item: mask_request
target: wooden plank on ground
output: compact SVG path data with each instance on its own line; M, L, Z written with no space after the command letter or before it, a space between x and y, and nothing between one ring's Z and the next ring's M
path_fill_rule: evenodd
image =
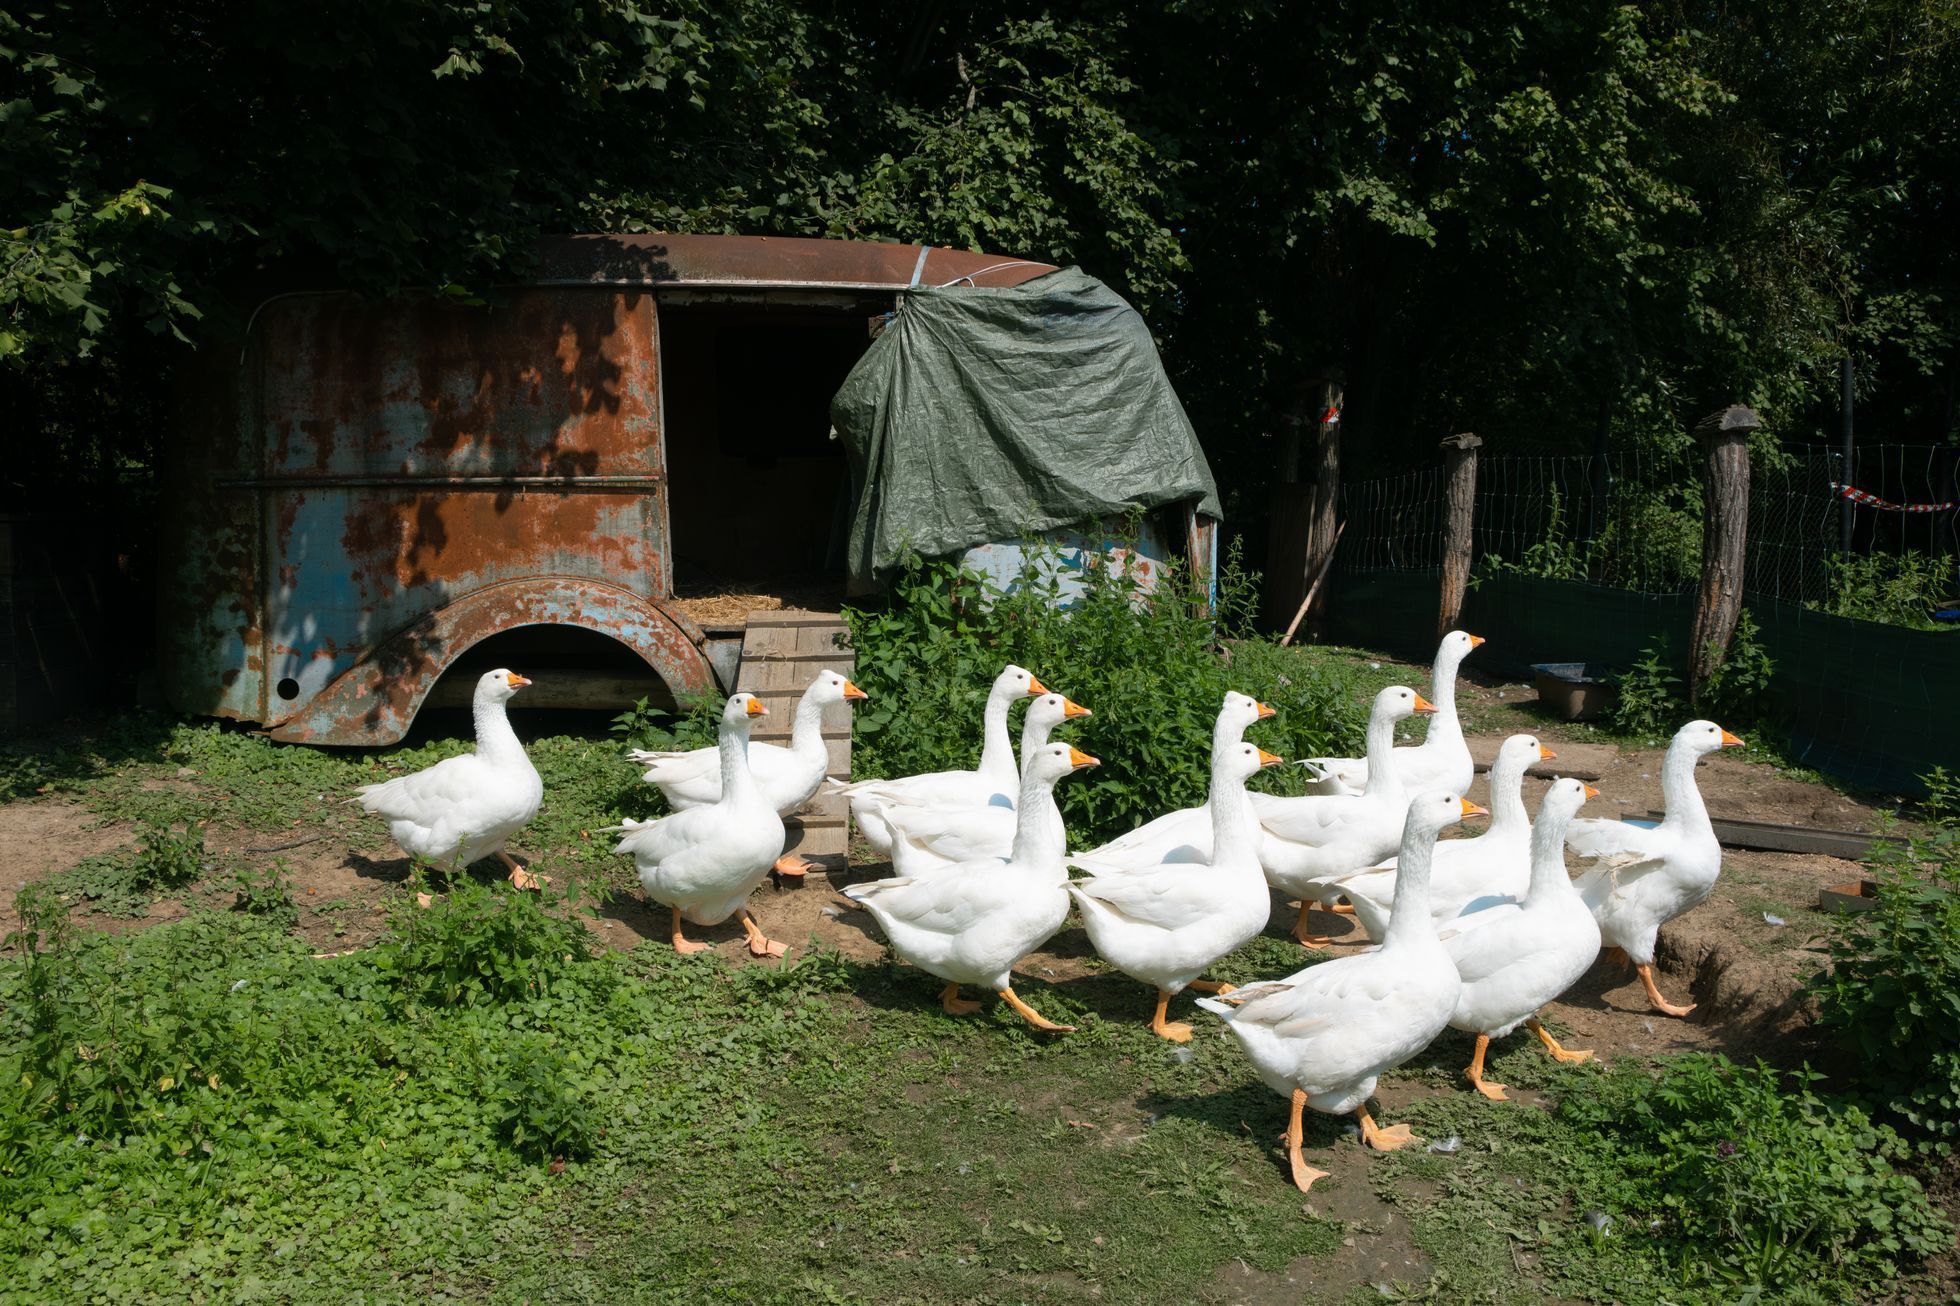
M1618 749L1611 745L1561 742L1555 741L1546 744L1557 754L1553 760L1538 762L1527 770L1526 775L1539 778L1570 777L1588 781L1597 780L1618 756ZM1474 736L1467 739L1476 769L1480 773L1488 770L1506 736Z
M1710 822L1718 840L1723 846L1756 850L1828 855L1847 860L1862 860L1881 844L1903 845L1904 840L1894 836L1796 826L1711 815ZM1623 812L1622 817L1652 822L1664 819L1664 812L1651 810L1643 815Z

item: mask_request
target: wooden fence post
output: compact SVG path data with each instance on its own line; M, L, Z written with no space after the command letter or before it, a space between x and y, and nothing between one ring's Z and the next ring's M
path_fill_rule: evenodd
M1301 582L1310 586L1313 578L1322 572L1333 552L1337 528L1340 475L1340 433L1338 411L1341 389L1338 379L1323 380L1319 388L1319 402L1314 413L1315 455L1312 463L1314 488L1309 521L1309 541Z
M1446 437L1441 443L1446 463L1445 512L1438 625L1438 638L1458 627L1472 562L1472 536L1478 452L1482 442L1476 434L1464 433Z
M1692 701L1698 702L1708 680L1721 665L1740 616L1743 593L1750 474L1749 436L1763 424L1755 411L1738 404L1708 415L1694 429L1704 445L1706 467L1703 491L1705 504L1701 575L1690 653Z

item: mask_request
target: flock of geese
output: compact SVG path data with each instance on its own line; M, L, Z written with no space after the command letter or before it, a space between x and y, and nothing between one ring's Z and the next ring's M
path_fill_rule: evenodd
M1533 821L1522 800L1525 771L1554 755L1528 734L1505 740L1490 770L1490 811L1466 800L1474 768L1454 707L1457 667L1482 640L1451 631L1436 655L1430 699L1403 685L1381 690L1370 707L1364 758L1307 758L1313 792L1287 798L1248 791L1247 779L1282 760L1243 738L1274 709L1238 692L1226 693L1215 726L1207 802L1166 814L1103 846L1071 857L1054 786L1099 761L1050 734L1088 712L1016 665L1003 669L988 694L977 768L831 785L847 796L858 830L896 872L841 891L875 918L898 957L940 979L942 1008L957 1015L981 1008L962 988L989 989L1034 1028L1067 1033L1013 992L1012 968L1060 930L1074 908L1100 956L1156 993L1152 1032L1183 1043L1192 1026L1169 1019L1170 1002L1188 988L1227 1025L1264 1082L1291 1103L1286 1139L1293 1180L1303 1192L1323 1175L1302 1156L1303 1110L1355 1115L1364 1144L1388 1151L1412 1140L1407 1126L1380 1127L1366 1109L1380 1074L1418 1054L1447 1027L1477 1036L1467 1079L1486 1098L1506 1096L1483 1072L1490 1041L1525 1025L1559 1061L1585 1061L1592 1053L1564 1048L1537 1019L1610 945L1632 960L1654 1009L1676 1017L1692 1011L1663 998L1651 974L1658 927L1706 899L1720 870L1720 850L1693 777L1700 756L1742 741L1708 720L1680 727L1662 765L1665 816L1655 827L1576 817L1595 789L1574 778L1554 780ZM668 907L677 951L702 951L682 928L739 919L755 956L782 956L748 909L747 898L771 872L799 874L809 865L785 856L784 816L806 805L825 783L823 708L867 697L843 676L823 671L799 701L789 748L750 744L750 726L767 709L747 692L727 700L715 748L632 754L676 811L659 819L623 822L616 851L633 857L647 901ZM475 693L477 751L361 791L357 801L385 817L403 852L444 869L499 855L521 887L536 887L503 846L537 812L543 785L506 719L505 704L529 681L500 669L483 675ZM1266 928L1273 888L1301 901L1294 933L1309 948L1328 942L1307 932L1309 907L1350 914L1377 947L1239 988L1203 975ZM1394 747L1395 724L1419 713L1433 718L1422 745ZM1441 832L1472 815L1492 818L1481 836L1437 843ZM1007 733L1010 706L1029 698L1017 761ZM1568 849L1584 866L1576 880L1566 870Z

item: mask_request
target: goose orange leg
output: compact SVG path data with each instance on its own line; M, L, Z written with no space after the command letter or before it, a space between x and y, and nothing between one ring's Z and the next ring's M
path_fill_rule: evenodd
M672 910L672 930L671 935L672 945L677 952L687 956L708 951L712 948L708 943L689 940L684 938L681 911L675 906Z
M1159 989L1157 993L1156 1010L1149 1027L1153 1033L1164 1039L1179 1043L1189 1042L1193 1034L1193 1029L1188 1023L1167 1021L1167 1010L1171 995L1167 990Z
M509 871L508 880L519 890L539 891L542 885L550 882L550 877L538 875L522 867L512 859L506 851L499 849L497 855Z
M1488 1035L1480 1033L1477 1037L1472 1061L1466 1073L1469 1081L1476 1090L1490 1100L1497 1101L1509 1100L1503 1084L1484 1079L1484 1067L1490 1039Z
M1365 1105L1355 1110L1363 1144L1376 1150L1391 1151L1421 1140L1413 1135L1408 1125L1402 1124L1384 1128L1377 1125Z
M1300 903L1299 912L1293 931L1294 938L1305 947L1317 949L1326 947L1333 942L1331 936L1310 934L1308 926L1308 915L1311 908L1311 900L1303 898Z
M1237 986L1228 983L1198 979L1187 982L1187 988L1214 994L1228 994L1235 991Z
M1541 1041L1552 1056L1561 1063L1582 1063L1593 1059L1594 1053L1590 1050L1566 1050L1540 1022L1535 1016L1526 1021L1528 1027Z
M1691 1003L1686 1006L1682 1006L1668 1002L1661 994L1653 977L1651 964L1641 964L1636 966L1636 970L1650 1002L1653 1007L1664 1014L1675 1017L1687 1017L1695 1008L1696 1004Z
M1307 1098L1305 1091L1296 1088L1292 1095L1287 1129L1285 1135L1292 1181L1301 1192L1308 1192L1317 1180L1327 1177L1329 1173L1307 1164L1302 1154L1303 1132L1303 1113Z
M818 869L817 864L796 854L785 853L772 865L771 873L780 878L800 880L807 876L809 872Z
M960 998L960 985L956 983L947 983L941 995L942 1008L950 1015L970 1015L980 1010L982 1005L980 1001Z
M1032 1026L1038 1029L1051 1032L1074 1032L1075 1027L1052 1022L1043 1017L1018 997L1009 986L998 991L998 996L1008 1003L1011 1008Z
M779 958L785 955L787 951L786 945L768 938L747 909L742 907L737 914L747 936L748 946L751 954L758 957Z

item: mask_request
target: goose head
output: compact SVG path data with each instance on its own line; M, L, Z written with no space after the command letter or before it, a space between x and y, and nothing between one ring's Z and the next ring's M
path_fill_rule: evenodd
M1220 722L1237 725L1242 728L1275 715L1275 709L1252 697L1235 691L1229 691L1225 694L1220 713Z
M1446 790L1432 789L1423 792L1410 801L1406 818L1405 833L1415 833L1431 840L1444 829L1471 816L1488 815L1487 810Z
M1222 774L1242 781L1257 773L1260 769L1281 764L1284 759L1250 743L1242 743L1227 749L1221 754L1215 765Z
M823 705L868 699L869 695L839 673L825 669L813 681L809 691L812 701Z
M766 715L768 710L755 695L746 691L730 696L726 703L722 715L723 725L746 730L755 718Z
M1598 792L1592 785L1571 777L1556 779L1547 790L1541 803L1540 813L1541 819L1548 816L1563 819L1571 818L1589 798L1598 797Z
M1521 734L1508 737L1500 747L1491 770L1496 771L1500 765L1521 774L1531 766L1541 761L1554 759L1557 755L1547 747L1535 736Z
M1483 637L1472 635L1460 630L1455 630L1447 633L1440 641L1437 656L1438 663L1458 664L1479 646L1486 642Z
M1710 720L1694 720L1681 727L1674 738L1673 744L1687 749L1698 756L1717 751L1724 747L1742 747L1745 741Z
M998 676L992 688L992 693L1003 696L1009 700L1049 693L1048 689L1029 671L1017 665L1008 664Z
M1437 709L1416 691L1406 686L1390 686L1378 692L1374 700L1373 711L1381 713L1392 721L1399 721L1412 715L1434 713Z
M484 673L479 679L474 695L475 702L481 703L502 704L508 702L518 690L533 683L529 679L507 669L500 668Z
M1029 776L1051 784L1074 771L1100 765L1099 760L1070 745L1057 743L1045 745L1036 751L1028 764Z
M1049 692L1035 698L1029 705L1027 712L1027 724L1040 728L1052 728L1066 720L1091 716L1091 711L1060 694Z

